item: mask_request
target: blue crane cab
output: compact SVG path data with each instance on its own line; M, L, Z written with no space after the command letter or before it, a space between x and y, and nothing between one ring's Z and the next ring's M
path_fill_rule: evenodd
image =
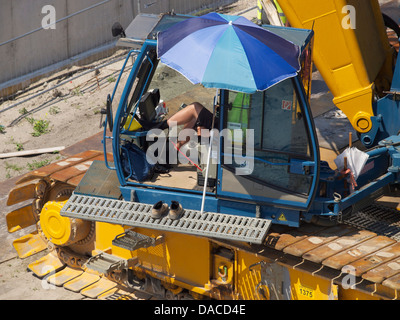
M129 210L97 219L128 225L174 230L180 232L261 243L271 224L299 227L302 222L335 223L345 214L351 213L361 201L379 196L382 189L396 181L397 170L386 170L397 159L394 147L397 137L367 152L366 170L359 175L356 188L349 188L346 176L320 159L319 143L310 106L312 67L313 32L309 30L264 25L266 29L301 47L301 70L298 75L278 83L264 91L249 94L226 90L216 90L193 84L176 71L159 62L157 55L157 33L190 16L165 14L160 16L138 15L125 31L121 29L114 35L122 34L117 44L130 49L113 92L108 96L103 141L105 154L112 150L113 161L106 162L101 175L112 181L103 183L115 186L106 194L89 192L84 185L94 185L90 180L99 165L94 163L76 190L77 195L109 197L111 192L120 203L113 204L119 208L128 207L141 212L148 212L155 203L177 201L185 210L186 216L173 222L164 217L160 222L143 215L134 222L128 221L132 215ZM156 125L196 100L213 113L218 129L206 137L184 133L188 143L178 150L175 145L183 131L179 126L161 131ZM229 236L245 218L247 226L262 224L262 237L253 241L239 235ZM208 222L218 221L217 225L208 227Z
M160 200L167 202L174 200L179 201L185 209L200 209L207 161L200 161L207 153L210 146L206 138L195 141L198 158L187 160L181 151L167 145L169 161L179 159L187 163L174 163L168 173L156 173L144 181L134 180L126 168L126 162L135 165L135 160L127 161L128 152L124 152L127 145L134 144L146 152L154 141L149 132L137 127L136 115L156 122L154 111L162 99L169 111L168 116L177 111L181 105L199 101L212 112L214 99L217 99L218 108L215 120L219 122L219 137L214 139L216 146L211 153L207 182L205 205L206 211L248 216L255 216L298 227L301 211L307 211L316 195L319 177L319 151L309 105L311 70L312 31L266 26L271 31L293 42L302 48L301 62L303 68L300 76L280 82L266 91L249 94L225 90L215 90L192 84L180 74L159 62L156 53L156 36L158 32L188 17L177 15L166 15L159 17L144 15L136 18L126 30L126 38L119 39L119 44L132 47L141 51L132 50L127 57L137 55L119 103L112 129L114 162L124 199L153 204ZM136 26L151 26L150 31L139 30ZM200 140L206 143L198 145Z

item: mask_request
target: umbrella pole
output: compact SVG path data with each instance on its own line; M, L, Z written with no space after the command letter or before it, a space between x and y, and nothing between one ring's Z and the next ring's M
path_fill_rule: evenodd
M212 145L214 133L213 129L214 127L215 116L216 108L218 93L218 89L217 89L213 107L213 117L211 129L210 140L208 153L207 158L207 162L205 175L205 179L204 183L202 199L201 208L201 214L203 213L204 209L205 197L208 180L209 164L211 155Z
M213 138L213 131L212 129L210 136L210 146L208 152L207 160L206 173L203 190L202 200L201 207L201 214L203 213L204 207L205 197L208 180L209 164L209 162L211 154L212 145L211 145Z

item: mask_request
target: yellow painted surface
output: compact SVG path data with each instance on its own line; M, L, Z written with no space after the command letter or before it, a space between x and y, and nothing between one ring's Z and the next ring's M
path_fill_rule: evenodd
M313 29L315 34L313 60L332 93L334 97L334 103L344 112L355 129L360 132L368 132L371 128L370 117L374 115L372 107L372 101L374 89L379 93L390 88L390 82L393 76L392 65L392 50L389 45L378 1L374 0L359 1L355 0L306 0L302 1L294 0L278 0L281 7L292 26L298 28ZM350 8L354 11L355 15L351 15Z
M8 194L7 205L10 206L14 204L19 203L26 200L32 199L35 197L37 185L38 185L40 180L38 179L34 179L36 180L29 181L25 183L19 184L16 185Z
M72 244L86 238L90 231L91 223L80 219L72 219L60 215L60 211L66 202L66 201L48 201L41 210L40 221L41 228L47 239L49 239L54 244L63 246Z
M372 300L378 297L360 290L346 289L339 285L332 283L331 279L323 278L300 269L282 265L272 260L249 252L218 244L205 238L144 228L134 228L134 231L155 238L163 236L165 240L156 246L131 251L113 246L111 243L114 238L125 231L123 226L97 222L96 227L96 241L94 254L103 251L125 259L137 258L138 265L133 269L139 272L139 276L144 272L151 276L159 279L172 291L180 292L176 286L188 289L194 293L209 296L215 285L226 286L234 290L232 298L250 300L263 300L277 297L269 291L271 286L262 281L262 275L260 261L273 264L272 283L282 291L277 293L279 299L308 300Z
M271 262L267 259L242 250L235 250L232 259L223 255L213 252L212 247L216 245L204 238L170 232L164 232L142 228L135 228L134 231L153 237L164 236L164 241L155 247L143 248L132 252L125 249L112 246L111 241L125 230L122 226L98 222L96 226L96 249L127 259L137 257L140 268L136 270L147 272L150 275L161 280L167 285L178 286L186 288L193 292L206 295L216 283L231 286L234 290L234 298L249 300L262 300L269 299L273 296L269 291L268 285L262 282L260 261ZM305 271L277 264L272 261L275 265L274 281L276 285L285 282L284 288L288 293L289 298L295 300L357 300L376 299L376 297L358 290L344 289L336 284L332 284L331 280L315 276ZM286 295L281 292L279 298L286 298Z
M244 252L238 252L237 265L237 277L236 288L240 298L247 300L261 300L266 298L256 290L258 284L260 283L261 279L260 267L255 267L250 270L249 267L255 264L261 260L261 259L252 254ZM267 288L262 287L261 289L267 290Z
M107 252L112 249L112 240L118 235L124 232L125 230L123 226L119 225L101 222L96 222L96 234L95 249ZM131 258L132 256L130 252L126 250L122 249L114 248L112 253L122 258L127 259Z
M47 244L43 239L38 233L39 232L35 231L31 233L23 236L13 241L13 246L17 253L20 259L21 258L26 258L34 254L44 250L47 249Z
M34 215L33 210L32 204L28 204L26 205L21 207L8 213L6 216L6 220L7 224L8 232L12 233L30 226L35 224L36 223L36 219Z
M62 202L48 201L44 206L41 212L40 217L40 221L42 229L47 238L53 243L58 245L62 245L67 244L71 236L71 221L68 217L64 217L60 215L60 211L66 201Z
M47 282L56 286L61 286L65 283L81 275L84 271L80 269L74 269L69 267L65 267L64 269L58 272L51 275L47 278Z
M48 274L52 272L54 272L62 268L65 265L52 253L50 253L45 256L33 262L28 265L28 269L32 271L35 275L41 278Z
M186 282L192 285L202 287L209 281L210 273L210 254L209 241L203 238L186 235L178 233L166 232L158 233L163 234L165 238L164 242L157 246L144 249L139 249L137 253L139 261L144 267L158 272L165 273L174 278L180 281ZM138 232L152 236L157 236L158 234L151 235L152 230L141 229L137 228Z
M352 289L346 289L340 288L339 293L339 300L379 300L379 298L370 294L361 292L361 291L356 290Z
M209 282L210 276L210 253L209 242L206 238L195 237L178 233L160 231L143 228L135 228L134 231L143 234L156 238L160 236L164 236L164 241L154 247L142 248L134 251L130 251L112 245L112 240L118 235L124 232L124 228L122 226L98 222L96 225L96 249L107 252L125 259L129 259L137 256L139 264L146 270L158 273L163 275L165 281L177 281L189 284L191 286L197 286L202 287Z
M338 300L338 288L336 285L332 285L331 281L318 277L312 275L298 270L291 269L290 272L292 300Z

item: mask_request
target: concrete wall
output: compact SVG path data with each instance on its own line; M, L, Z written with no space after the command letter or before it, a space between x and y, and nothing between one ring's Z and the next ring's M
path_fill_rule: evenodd
M34 0L0 0L0 96L6 96L28 85L33 81L60 68L73 64L82 59L86 59L90 56L99 58L99 53L106 55L114 45L114 40L111 34L111 27L114 22L119 21L125 29L137 13L156 13L167 12L174 8L176 13L189 13L209 6L223 4L228 0L197 0L193 1L185 0ZM6 44L2 45L6 41L19 37L42 27L42 21L46 14L41 12L44 5L51 5L55 7L56 15L56 21L102 2L105 3L57 23L55 29L40 30Z

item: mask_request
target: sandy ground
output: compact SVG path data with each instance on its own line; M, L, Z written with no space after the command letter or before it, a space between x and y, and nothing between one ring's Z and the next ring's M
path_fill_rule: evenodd
M96 71L88 69L76 73L70 78L63 77L51 82L44 79L40 81L41 85L37 88L20 95L15 100L6 102L1 105L0 110L31 97L44 90L51 89L47 93L35 97L0 114L0 123L5 127L4 132L0 134L0 153L16 152L18 149L29 150L54 147L68 147L101 131L100 124L100 109L105 107L106 96L113 91L115 83L122 65L123 61L118 61ZM0 251L0 300L10 299L36 300L47 299L56 300L61 299L65 300L84 299L82 295L55 286L51 286L44 280L39 279L26 269L28 265L42 256L45 252L23 259L18 259L12 245L12 241L17 238L32 231L28 228L16 233L8 233L4 215L13 209L5 205L7 195L3 193L0 197L0 241L2 245ZM63 158L62 153L48 153L38 155L22 157L13 157L0 160L0 180L3 181L17 177L38 167ZM48 121L48 130L37 136L31 134L40 130L34 128L34 123L41 120ZM111 57L88 66L94 68L100 64L116 60L126 52L122 50L117 52ZM50 76L52 78L83 67L75 67ZM52 90L52 88L63 80L65 84ZM75 79L71 78L89 70L88 73ZM30 117L35 121L28 121Z
M0 264L0 300L82 300L86 298L83 295L67 290L63 288L48 284L45 279L40 279L34 276L33 273L27 270L27 266L45 254L46 253L39 253L35 255L24 259L13 258Z
M113 56L82 67L73 67L52 75L33 84L22 92L21 90L15 99L0 104L0 147L0 153L10 153L22 150L34 150L42 148L67 147L101 131L100 124L100 110L105 107L107 94L112 94L115 84L124 61L125 50L119 50ZM11 157L4 159L0 159L0 182L15 177L32 170L39 166L61 159L62 155L56 153L22 157ZM220 9L223 13L236 14L256 5L256 0L241 0L231 5ZM254 10L246 14L251 19L256 17L256 11ZM121 80L121 85L125 82L128 72L125 72ZM123 88L120 84L116 97L117 98ZM120 60L104 67L98 67L116 60ZM71 72L75 72L71 77L67 74ZM129 72L131 64L127 65ZM49 81L57 77L57 80ZM114 111L117 107L115 102Z
M40 86L32 90L28 88L14 100L3 103L1 109L11 108L0 114L0 124L5 127L0 135L0 153L11 153L23 150L34 150L43 148L66 147L95 134L102 130L100 126L100 110L105 107L107 94L112 94L118 75L123 63L124 50L119 50L111 57L88 66L82 67L74 67L51 76L48 78L60 77L60 79L51 82L47 79L43 79ZM61 158L59 153L34 156L5 158L0 160L0 181L14 177L30 171L34 168ZM118 61L102 68L93 70L97 66L114 60ZM62 76L71 71L77 72L71 77ZM125 71L121 80L123 82L127 74ZM66 83L56 88L53 88L61 83ZM47 93L38 94L48 89Z

